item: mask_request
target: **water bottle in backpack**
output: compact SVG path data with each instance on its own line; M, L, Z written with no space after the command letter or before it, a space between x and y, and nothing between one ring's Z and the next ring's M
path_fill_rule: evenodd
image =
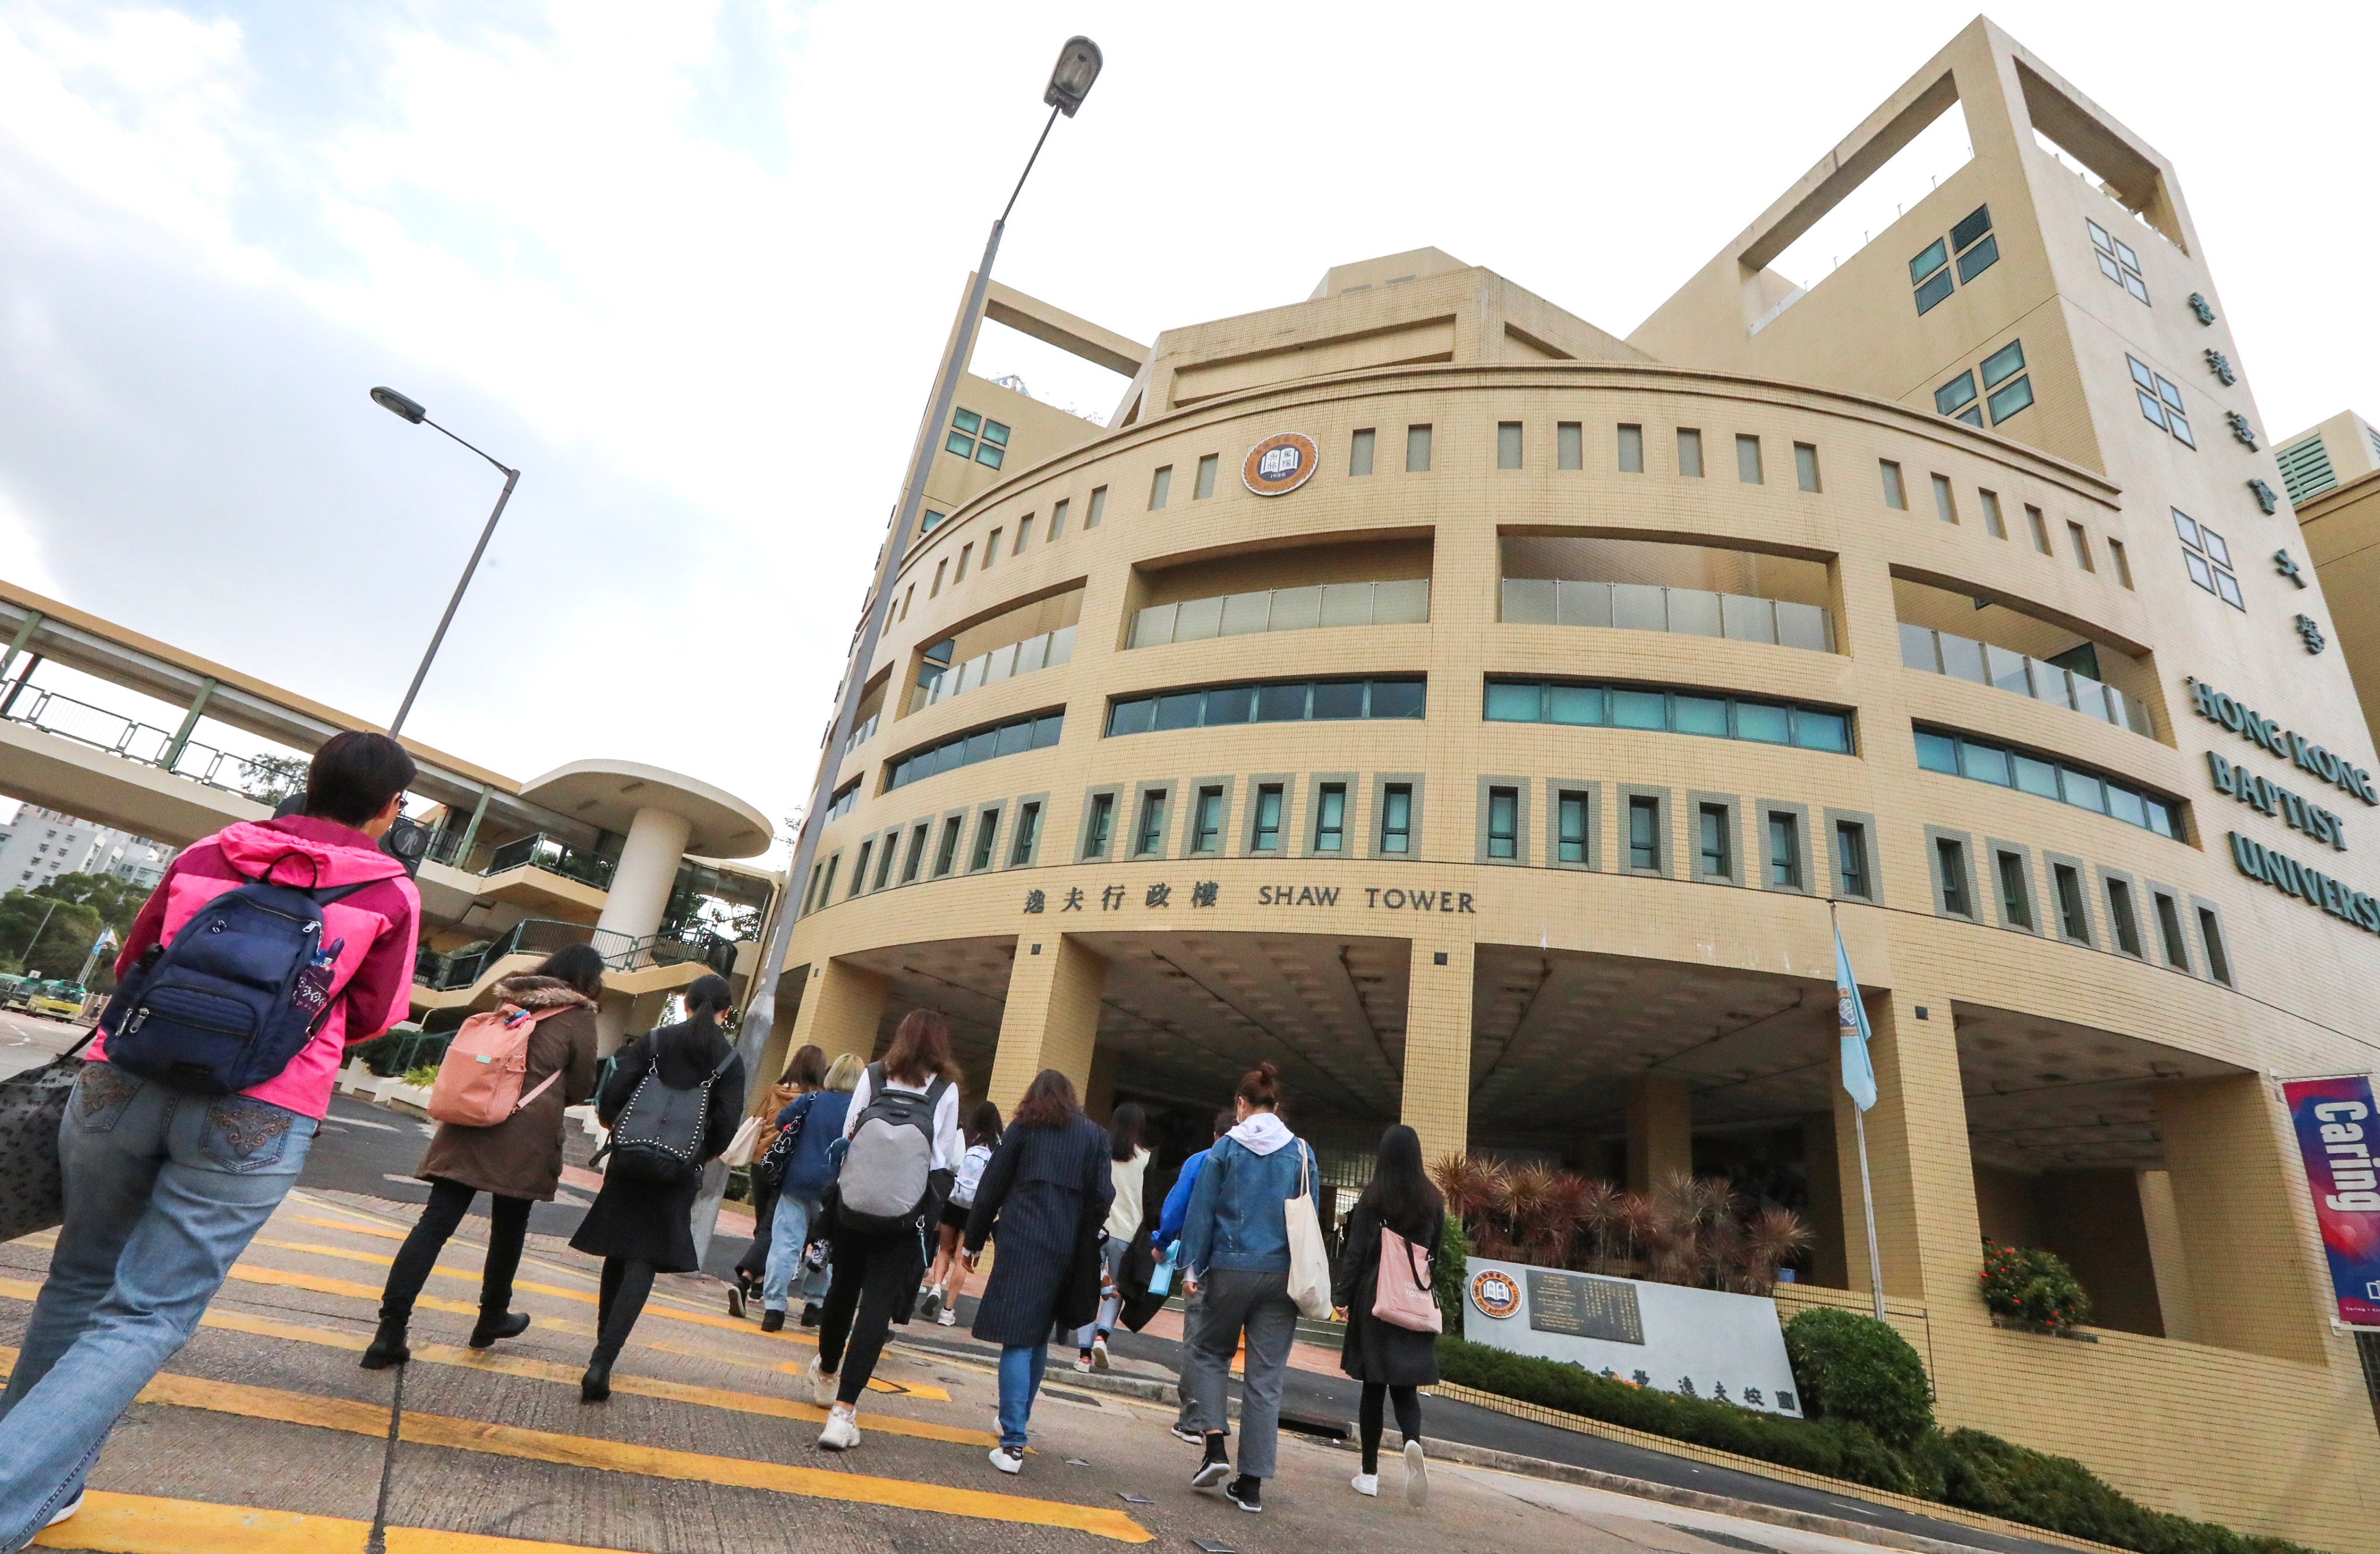
M952 1082L937 1076L923 1094L891 1087L880 1062L868 1068L870 1096L852 1129L836 1181L838 1224L865 1232L883 1235L904 1229L916 1219L932 1189L935 1115Z

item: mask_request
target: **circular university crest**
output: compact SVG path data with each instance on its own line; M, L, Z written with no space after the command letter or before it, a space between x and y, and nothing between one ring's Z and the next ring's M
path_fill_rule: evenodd
M1285 496L1309 479L1318 462L1318 449L1311 438L1298 432L1278 433L1258 442L1250 449L1244 463L1244 483L1253 494L1269 496Z
M1512 1276L1500 1270L1490 1269L1477 1274L1471 1281L1470 1291L1473 1303L1483 1315L1495 1319L1507 1319L1517 1314L1521 1303L1521 1291Z

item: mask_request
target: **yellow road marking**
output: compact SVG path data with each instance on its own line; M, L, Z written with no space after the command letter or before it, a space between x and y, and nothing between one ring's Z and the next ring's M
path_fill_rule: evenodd
M300 1215L289 1217L299 1223L402 1242L410 1232L394 1224L362 1224L320 1217ZM598 1282L597 1275L561 1265L530 1254L523 1257L521 1266L538 1268L560 1278L573 1279L592 1286ZM697 1309L682 1298L656 1290L649 1299L649 1310L664 1304L686 1309ZM450 1240L449 1245L458 1245L485 1254L485 1245L459 1234Z
M799 1497L1081 1531L1127 1543L1150 1542L1152 1536L1129 1517L1106 1509L905 1480L692 1452L407 1411L401 1418L399 1438L407 1443L652 1477L754 1488ZM140 1401L319 1427L384 1439L390 1411L376 1404L161 1373L140 1393ZM18 1352L0 1345L0 1357L13 1365ZM69 1540L64 1547L91 1547Z
M35 1536L34 1545L111 1554L362 1554L370 1530L369 1522L238 1506L89 1490L80 1514ZM611 1554L577 1546L424 1528L385 1527L388 1554Z

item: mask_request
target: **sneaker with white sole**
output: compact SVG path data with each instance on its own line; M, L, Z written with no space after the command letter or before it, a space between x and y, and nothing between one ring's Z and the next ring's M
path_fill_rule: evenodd
M1225 1497L1245 1512L1261 1514L1261 1480L1244 1474L1226 1486Z
M1422 1444L1419 1440L1407 1440L1403 1447L1405 1472L1404 1494L1408 1507L1422 1508L1427 1502L1428 1487L1425 1455Z
M820 1358L812 1356L806 1374L811 1389L812 1401L819 1406L830 1406L836 1402L840 1377L835 1374L823 1371Z
M921 1286L917 1303L917 1314L924 1318L931 1319L937 1316L942 1305L942 1294L939 1289L931 1286Z
M1208 1453L1192 1476L1191 1485L1197 1488L1210 1488L1221 1485L1232 1474L1232 1465L1221 1438L1204 1438Z
M832 1411L817 1439L817 1445L820 1450L840 1451L854 1449L860 1443L861 1437L854 1414L836 1408Z
M954 1327L957 1319L954 1306L945 1303L935 1319L938 1326L945 1328Z
M1171 1427L1171 1433L1176 1439L1194 1446L1204 1447L1204 1438L1200 1431L1178 1422Z
M991 1465L1004 1474L1014 1475L1021 1473L1023 1459L1021 1451L1003 1446L996 1446L989 1452L989 1460Z
M45 1526L55 1526L74 1517L84 1508L84 1491L79 1490L74 1497L48 1518Z
M1357 1494L1369 1498L1377 1498L1378 1494L1378 1478L1377 1474L1359 1473L1351 1479L1351 1486Z
M1092 1356L1087 1352L1082 1352L1074 1363L1074 1369L1080 1374L1090 1374L1094 1368Z
M1100 1372L1111 1369L1111 1360L1107 1337L1102 1334L1095 1337L1091 1349L1092 1363Z

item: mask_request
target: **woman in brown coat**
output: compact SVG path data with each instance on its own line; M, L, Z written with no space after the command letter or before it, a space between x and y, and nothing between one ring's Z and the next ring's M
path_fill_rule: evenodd
M602 956L589 945L564 948L531 973L504 979L493 989L499 1004L535 1012L560 1009L539 1022L530 1037L521 1091L526 1097L551 1075L559 1076L509 1118L488 1127L440 1124L418 1174L431 1184L431 1200L391 1266L375 1338L363 1355L362 1367L374 1370L409 1359L406 1335L414 1305L437 1257L480 1191L490 1193L492 1226L482 1276L480 1318L468 1341L476 1350L520 1333L530 1325L528 1314L509 1311L514 1278L522 1254L531 1202L554 1199L563 1164L564 1111L591 1096L595 1085L597 1033L595 1010L602 987Z

